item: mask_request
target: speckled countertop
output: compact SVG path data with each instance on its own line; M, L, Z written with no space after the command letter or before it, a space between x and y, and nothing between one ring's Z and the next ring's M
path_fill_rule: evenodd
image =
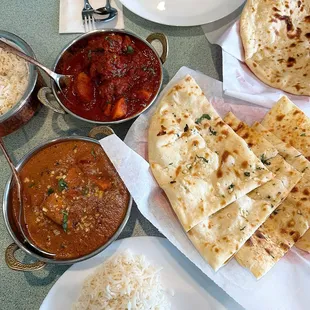
M38 59L48 66L52 66L56 57L62 48L77 35L60 35L58 31L59 1L51 0L29 0L25 1L15 0L0 0L0 29L12 32L24 39L33 49ZM164 66L164 84L183 66L187 66L193 69L198 70L214 78L221 79L221 52L219 47L210 45L200 27L192 27L182 28L163 26L145 20L124 9L125 23L125 28L145 37L151 32L163 32L169 37L170 55ZM0 309L10 310L17 309L38 309L49 290L59 277L69 266L61 266L49 265L40 271L24 273L10 270L6 265L4 258L5 249L12 241L0 216ZM36 116L26 125L21 129L5 138L4 141L11 156L17 161L35 146L47 140L61 136L76 134L86 135L92 126L74 119L68 115L63 116L52 112L43 106ZM134 205L129 221L120 238L138 235L151 235L160 236L159 232L140 213ZM0 154L0 200L2 201L4 187L10 175L10 170L2 154ZM123 139L131 124L131 122L113 127L117 134ZM29 257L24 256L23 253L18 253L18 258L25 262L29 261ZM222 294L221 289L216 287L211 294L215 295Z

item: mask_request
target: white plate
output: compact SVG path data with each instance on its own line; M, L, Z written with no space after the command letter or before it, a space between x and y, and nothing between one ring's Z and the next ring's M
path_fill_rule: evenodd
M101 264L105 259L115 253L128 249L137 254L144 254L148 260L157 265L162 267L161 276L164 287L174 291L174 296L170 298L172 305L172 309L176 310L201 309L205 310L242 309L241 307L188 260L166 239L154 237L134 237L116 241L105 250L96 256L90 259L72 266L62 275L52 288L41 305L40 310L48 310L71 309L72 303L76 301L85 278L93 272L97 266Z
M134 13L148 20L162 24L174 26L191 26L200 25L216 21L228 15L233 12L243 4L245 0L163 0L120 0L122 4Z

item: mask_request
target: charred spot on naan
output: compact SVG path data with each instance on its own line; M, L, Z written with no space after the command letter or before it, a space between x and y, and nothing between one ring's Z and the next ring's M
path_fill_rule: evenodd
M260 231L258 229L255 233L255 237L256 236L260 239L266 239L265 235Z
M245 246L252 247L254 246L254 243L252 237L251 237L246 241Z
M296 59L293 57L289 57L287 60L287 67L293 67L296 63Z
M161 130L158 132L157 136L161 136L166 134L167 133L166 130L166 126L165 128L162 124L161 126Z

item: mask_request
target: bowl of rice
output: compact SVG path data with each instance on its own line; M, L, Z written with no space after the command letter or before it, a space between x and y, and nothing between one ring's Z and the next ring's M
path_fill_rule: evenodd
M33 65L29 64L19 57L0 48L0 137L5 136L19 128L32 118L39 106L39 102L36 95L39 87L42 82L38 84L38 74L37 70ZM9 32L4 31L0 31L0 39L16 47L31 57L35 58L34 52L26 42L17 36Z

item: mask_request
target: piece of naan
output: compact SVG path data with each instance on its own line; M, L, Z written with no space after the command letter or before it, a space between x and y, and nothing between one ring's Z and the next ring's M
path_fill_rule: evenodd
M277 102L265 116L262 122L261 122L264 127L283 141L292 146L302 153L309 161L310 159L310 121L308 117L293 103L285 96Z
M309 227L309 212L310 208L309 193L309 180L302 178L300 182L296 185L285 200L273 213L267 220L245 244L240 250L235 257L240 264L250 270L256 278L260 278L270 270L288 251L297 241L303 233L305 233Z
M188 236L200 253L208 262L215 271L216 271L228 261L243 245L266 220L270 215L281 203L296 184L300 180L301 174L288 164L278 153L275 147L266 140L262 135L241 122L230 112L224 119L240 136L244 138L248 145L253 151L275 175L274 179L257 188L208 218L197 225L188 232ZM243 173L250 179L254 171L249 167L248 171Z
M272 87L278 88L293 94L310 96L310 55L309 51L310 33L310 0L272 0L248 0L243 10L240 21L240 32L245 54L245 62L254 74L261 80Z
M297 225L296 232L296 236L303 236L296 242L295 246L307 252L310 252L310 226L308 214L310 214L310 196L310 163L300 152L290 145L285 143L280 140L269 131L260 124L256 122L253 126L254 129L264 134L269 141L276 146L278 150L280 155L284 157L288 163L289 163L299 171L304 173L303 179L297 186L294 190L292 194L295 198L293 201L293 207L294 205L296 210L292 209L292 219L296 212L300 213L298 217L299 221L293 223L296 225L293 225L288 233L290 233L294 230L294 226ZM286 211L285 216L289 215ZM282 232L286 232L283 229Z
M149 161L153 174L159 185L165 192L174 210L185 230L188 231L203 220L249 192L273 178L273 174L265 168L243 140L223 121L209 102L198 85L191 76L187 76L166 93L160 102L150 122L148 144L148 151ZM254 170L250 179L244 173L250 168Z
M305 169L309 169L309 162L306 165L301 155L304 155L308 161L310 160L310 122L308 117L286 97L282 97L279 101L270 111L265 117L262 124L275 135L286 142L286 146L282 148L288 152L290 150L289 146L293 146L298 150L295 150L295 164L291 163L294 167L300 171L305 172ZM310 252L310 237L310 230L298 241L297 240L296 246L301 249ZM293 150L292 157L294 161L294 152Z
M269 271L288 251L308 229L310 224L310 163L295 149L291 146L286 144L269 132L262 125L255 123L252 128L265 136L268 141L274 144L283 158L299 171L304 174L300 180L294 187L287 197L268 219L246 243L237 254L236 258L239 263L250 270L258 279Z
M303 173L308 169L310 169L310 162L303 156L301 152L296 149L291 145L288 143L284 142L261 124L257 122L255 122L252 127L254 129L262 134L265 138L267 140L274 146L282 157L291 165L296 169L299 171Z
M222 209L197 225L188 232L188 236L202 256L210 265L216 271L226 263L244 244L254 233L260 226L281 203L283 201L300 177L298 173L278 155L275 158L271 159L269 169L278 170L274 179L261 186ZM286 186L283 185L287 182Z

